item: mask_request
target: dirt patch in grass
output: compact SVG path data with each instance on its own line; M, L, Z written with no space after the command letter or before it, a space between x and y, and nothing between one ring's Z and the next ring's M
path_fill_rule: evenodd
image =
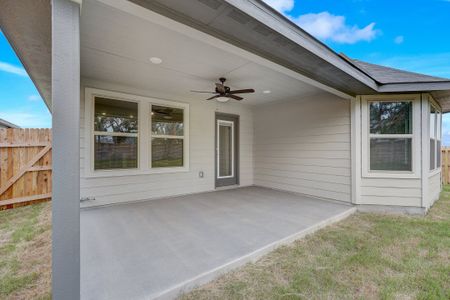
M431 210L426 217L400 216L358 213L335 225L326 228L304 239L278 249L254 263L249 264L187 294L179 296L183 299L342 299L450 299L450 187L445 187L440 199Z
M0 212L0 299L51 299L50 291L51 289L51 203L42 203L23 207L17 208Z

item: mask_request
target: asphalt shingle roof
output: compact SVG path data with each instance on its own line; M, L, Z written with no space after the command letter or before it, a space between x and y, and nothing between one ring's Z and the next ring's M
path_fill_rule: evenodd
M442 78L411 72L401 70L374 64L369 63L354 59L350 59L351 63L379 83L384 84L407 83L414 83L437 82L450 82L450 79Z

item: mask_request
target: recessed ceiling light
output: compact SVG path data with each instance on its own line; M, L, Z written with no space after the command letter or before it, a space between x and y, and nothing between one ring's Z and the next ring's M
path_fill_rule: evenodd
M162 59L158 57L152 57L149 59L151 63L156 64L160 64L162 63Z
M263 93L265 94L269 94L272 92L269 90L264 90Z

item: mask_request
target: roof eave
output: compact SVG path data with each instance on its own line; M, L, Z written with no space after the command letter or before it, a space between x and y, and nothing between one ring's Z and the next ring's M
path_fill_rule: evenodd
M383 93L406 92L422 92L441 91L450 90L450 81L446 82L420 82L402 83L398 83L380 84L377 90L378 92Z
M282 36L290 39L302 47L333 65L372 89L376 90L378 86L375 80L364 72L357 68L346 59L337 53L325 44L311 35L273 8L261 0L251 0L247 1L235 0L224 0L228 3L237 8L241 11L247 14L256 20L264 24Z

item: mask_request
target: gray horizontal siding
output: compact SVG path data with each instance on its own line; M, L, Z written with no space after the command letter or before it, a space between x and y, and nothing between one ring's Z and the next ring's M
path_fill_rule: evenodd
M255 167L254 177L256 185L306 194L317 197L349 202L351 201L351 181L350 124L350 102L325 93L291 101L271 103L256 108L254 113L255 145L254 149Z
M428 193L426 201L426 206L429 207L439 198L441 190L441 172L440 172L433 175L428 178Z
M89 133L84 126L84 89L82 89L81 110L80 144L81 148L80 166L82 175L81 184L81 197L96 197L95 201L83 203L86 205L96 205L166 197L214 190L214 163L215 111L231 113L240 115L240 184L244 186L253 185L253 122L252 111L250 107L233 101L223 106L212 102L193 100L182 100L190 104L190 131L189 135L190 153L190 167L188 172L123 176L115 177L106 177L88 178L84 176L85 138L89 138ZM125 93L152 96L151 92L120 87L111 84L85 81L86 86L102 89L119 91ZM199 178L198 171L204 171L204 178Z
M403 179L389 178L361 178L361 196L359 204L384 205L407 206L421 206L422 195L421 194L421 179L415 179L407 178Z

